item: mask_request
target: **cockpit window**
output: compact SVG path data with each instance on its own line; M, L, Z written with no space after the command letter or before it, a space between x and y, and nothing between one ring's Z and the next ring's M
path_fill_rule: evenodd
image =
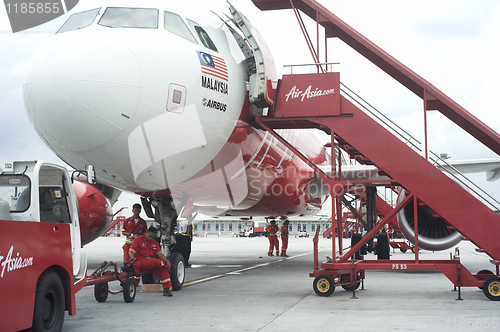
M165 12L164 22L165 20L164 26L166 30L178 35L194 43L198 43L180 16L174 13L169 12Z
M194 30L195 30L204 46L214 51L218 52L218 51L215 45L211 39L208 34L200 25L193 21L188 19L189 20L187 20Z
M93 23L99 12L101 8L97 8L91 10L78 13L71 15L65 23L61 27L56 33L57 34L66 32L85 28L89 26Z
M141 28L158 29L158 17L159 13L157 9L143 8L134 8L112 7L108 7L102 16L98 23L100 25L115 28Z

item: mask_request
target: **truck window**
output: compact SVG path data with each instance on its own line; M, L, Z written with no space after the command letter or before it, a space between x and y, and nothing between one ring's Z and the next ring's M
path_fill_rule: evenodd
M67 192L64 186L64 180L62 172L56 169L42 169L39 176L40 182L39 192L40 214L40 221L44 222L67 223L71 222L67 200Z
M101 8L94 9L78 13L71 15L65 23L61 27L56 33L57 34L85 28L89 26L93 23L99 12Z
M30 193L31 185L30 180L27 176L21 175L0 175L0 199L9 202L10 211L11 213L22 212L26 211L30 205Z
M112 7L108 7L102 16L98 23L100 25L113 28L141 28L158 29L158 18L159 12L157 9L145 8L134 8Z

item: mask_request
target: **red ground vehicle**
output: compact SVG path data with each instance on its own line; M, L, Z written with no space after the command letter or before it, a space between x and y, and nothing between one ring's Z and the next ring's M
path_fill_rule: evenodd
M37 161L14 161L0 164L0 293L4 300L0 301L0 310L2 317L0 324L0 331L16 331L32 327L36 331L61 331L66 310L71 315L76 314L75 295L86 283L87 272L85 254L81 253L80 227L77 198L72 188L72 179L65 168L54 164ZM89 179L94 178L89 167Z

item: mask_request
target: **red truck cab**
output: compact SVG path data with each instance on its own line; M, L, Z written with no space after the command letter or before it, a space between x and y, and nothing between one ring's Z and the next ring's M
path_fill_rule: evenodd
M77 200L72 189L72 180L67 170L59 165L37 161L0 162L0 293L3 299L0 303L1 316L0 331L16 331L32 327L36 331L61 331L66 310L71 315L76 314L75 293L85 285L86 273L86 257L81 252L81 246Z

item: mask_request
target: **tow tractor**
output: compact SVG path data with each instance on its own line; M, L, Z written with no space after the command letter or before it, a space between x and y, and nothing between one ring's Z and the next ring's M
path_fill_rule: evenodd
M65 309L71 315L76 314L75 294L86 284L87 270L85 254L81 250L80 225L77 200L72 184L73 178L63 166L39 161L15 161L0 163L0 292L4 300L0 302L0 311L2 315L0 322L0 331L16 331L32 327L36 331L61 331L64 320ZM86 172L89 186L95 182L95 174L92 166L88 166Z
M5 300L0 301L0 331L16 331L31 328L35 331L61 331L64 321L65 310L70 315L76 315L75 294L85 286L95 285L95 296L97 301L102 302L106 300L108 293L119 293L108 290L108 281L120 280L125 302L132 302L135 297L136 284L131 276L136 275L132 268L118 273L117 263L103 262L95 272L88 276L86 255L82 250L81 233L85 220L82 216L89 207L96 208L88 200L106 204L107 214L110 210L109 203L93 185L95 181L95 173L91 164L82 174L86 174L86 183L75 180L75 171L71 176L65 167L51 163L39 161L14 161L0 163L0 293ZM184 265L181 254L173 253L169 257L172 264L171 275L174 291L182 288L184 277ZM143 283L155 283L154 277L149 274L143 274ZM115 271L107 271L111 266Z

